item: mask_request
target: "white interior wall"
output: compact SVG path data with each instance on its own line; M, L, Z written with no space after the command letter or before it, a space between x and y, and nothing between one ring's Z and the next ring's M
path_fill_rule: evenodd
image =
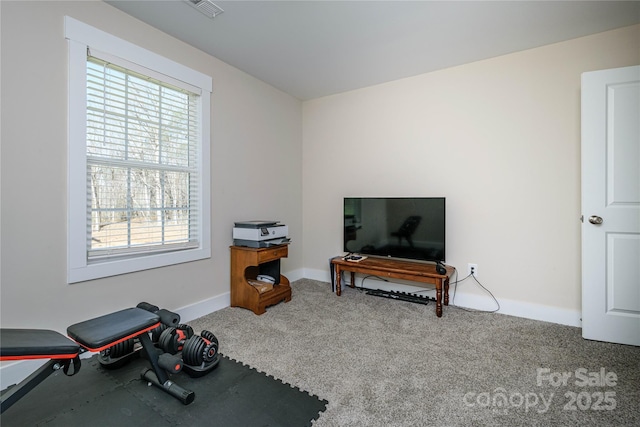
M229 302L229 247L232 243L231 233L234 221L254 219L277 219L288 225L293 242L282 267L284 273L302 270L301 161L301 105L300 101L101 2L21 2L1 1L2 156L1 161L1 327L48 328L64 332L70 324L146 301L170 309L180 309L191 316L201 314L191 306L206 301L210 308ZM70 285L66 284L66 163L67 47L63 31L63 18L65 14L211 76L214 86L212 98L212 174L212 259Z
M447 198L447 263L458 268L461 277L466 275L468 262L478 264L479 279L502 303L502 312L570 324L579 324L581 302L580 175L580 84L581 72L640 64L640 25L621 29L310 101L303 103L303 173L304 263L306 276L329 281L328 258L342 253L342 199L346 196L443 196ZM459 286L456 303L486 310L495 308L485 292L469 280Z

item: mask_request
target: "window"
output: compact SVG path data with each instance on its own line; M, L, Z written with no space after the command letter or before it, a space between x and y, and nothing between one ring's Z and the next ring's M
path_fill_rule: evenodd
M68 17L65 17L65 34L69 42L69 208L68 240L69 256L68 279L70 283L201 259L210 257L209 182L209 123L211 78Z

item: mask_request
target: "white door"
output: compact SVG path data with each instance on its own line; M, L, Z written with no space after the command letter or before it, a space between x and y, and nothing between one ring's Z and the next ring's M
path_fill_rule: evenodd
M588 339L640 346L640 66L590 72L582 75L582 276L582 323L583 337Z

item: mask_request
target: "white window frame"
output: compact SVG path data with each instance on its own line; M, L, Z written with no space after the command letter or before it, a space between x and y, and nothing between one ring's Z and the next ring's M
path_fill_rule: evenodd
M67 236L68 260L67 282L73 283L193 261L211 257L210 208L210 119L212 83L211 77L67 16L64 17L65 37L68 41L69 52L68 63L68 213ZM198 167L201 179L197 197L200 222L199 226L198 247L170 252L130 256L89 263L87 259L87 182L86 127L87 107L86 68L88 48L96 50L152 71L155 78L162 76L167 82L182 82L200 90L200 149Z

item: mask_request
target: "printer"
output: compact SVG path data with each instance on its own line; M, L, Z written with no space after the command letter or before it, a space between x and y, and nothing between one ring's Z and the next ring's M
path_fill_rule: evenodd
M235 222L233 230L233 244L237 246L243 246L257 248L261 248L290 243L290 239L287 238L288 230L287 226L276 221L256 220Z

